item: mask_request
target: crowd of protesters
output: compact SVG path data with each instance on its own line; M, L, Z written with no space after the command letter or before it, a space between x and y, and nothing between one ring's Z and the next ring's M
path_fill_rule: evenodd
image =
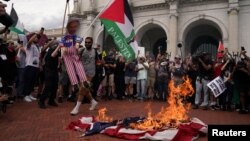
M79 26L78 22L73 20L67 24L67 32L75 39L74 44L74 48L67 48L68 41L63 44L55 38L49 39L44 33L44 27L37 33L30 34L24 37L20 36L17 43L8 38L9 30L2 34L0 40L0 99L1 105L8 104L12 104L16 98L21 98L26 102L38 101L39 108L46 109L46 99L49 106L57 106L65 100L76 102L75 108L71 111L72 115L78 114L81 102L91 102L90 110L94 110L98 100L111 100L115 98L119 100L140 101L153 100L166 101L168 97L168 82L176 76L188 76L191 80L195 92L192 96L184 99L193 104L193 109L201 108L214 110L218 109L230 111L234 109L239 110L239 113L245 113L249 112L249 108L250 98L249 94L250 78L250 59L247 55L243 46L239 55L231 55L227 49L221 50L213 61L209 53L203 52L195 56L187 56L186 58L176 55L172 61L170 56L159 49L155 56L147 54L143 57L139 52L136 59L128 62L124 58L115 48L107 51L102 50L101 45L93 45L93 37L88 37L84 39L84 45L81 45L82 39L74 36ZM219 75L225 82L226 89L219 97L215 97L206 85ZM32 92L38 87L37 94ZM65 40L70 36L64 36Z

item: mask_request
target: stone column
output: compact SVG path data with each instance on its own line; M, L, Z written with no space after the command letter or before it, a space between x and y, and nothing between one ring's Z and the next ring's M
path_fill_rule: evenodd
M235 52L239 51L239 35L238 18L239 9L238 4L238 0L229 0L228 18L229 22L229 51L231 52Z
M94 25L90 25L95 17L94 14L89 14L87 17L87 22L86 31L89 27L90 28L86 35L86 36L91 37L93 37L94 33Z
M74 0L74 4L73 13L78 13L79 11L78 4L78 0Z
M94 25L91 25L91 24L94 19L96 15L95 14L95 0L88 0L88 6L86 10L84 12L87 18L86 19L86 25L85 29L86 27L85 31L86 30L90 29L89 30L86 35L86 36L93 37L94 33Z
M178 11L177 13L178 5L178 1L174 1L170 3L170 14L169 19L170 17L170 24L169 22L170 26L169 24L170 35L168 35L169 37L169 45L166 52L171 53L171 59L173 59L177 53L177 38L178 38L177 34L178 26L177 28L178 22Z

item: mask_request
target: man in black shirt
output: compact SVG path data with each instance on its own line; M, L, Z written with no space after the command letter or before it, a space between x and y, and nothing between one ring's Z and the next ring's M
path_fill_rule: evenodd
M236 87L239 92L240 96L240 109L239 113L242 114L246 114L248 111L248 107L249 103L248 98L249 100L249 93L250 87L249 89L250 83L250 71L247 65L250 62L246 59L242 59L239 63L238 61L233 77L234 81Z
M114 71L116 67L115 60L115 56L114 52L110 51L108 55L104 59L105 63L104 65L105 69L105 73L106 75L104 79L102 84L106 89L105 88L106 92L106 96L110 99L112 98L112 94L114 94Z
M48 105L53 106L58 106L55 100L57 92L58 84L58 58L60 55L59 51L60 47L59 45L58 47L58 42L54 40L52 40L46 45L44 46L49 46L48 52L46 53L45 58L45 86L43 92L41 96L38 104L41 109L45 109L46 108L45 103L46 99L49 98Z

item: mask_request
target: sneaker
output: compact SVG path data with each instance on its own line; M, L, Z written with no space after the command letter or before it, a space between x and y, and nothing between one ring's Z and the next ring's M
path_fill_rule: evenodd
M217 110L216 109L214 105L209 107L211 108L210 109L213 111Z
M203 103L199 106L202 107L207 107L209 105L204 103Z
M221 109L220 108L220 106L218 105L214 105L214 108L217 110Z
M3 103L7 104L14 104L14 101L12 100L8 100Z
M73 117L74 116L78 114L80 112L76 109L78 108L74 108L70 113Z
M216 102L212 102L208 105L211 106L215 106L216 104Z
M29 96L25 96L24 99L24 101L28 102L32 102L32 101Z
M94 110L96 106L98 103L95 101L94 100L91 104L91 107L89 109L90 111Z
M31 95L30 94L29 98L34 101L38 100L36 99L38 98L36 98Z

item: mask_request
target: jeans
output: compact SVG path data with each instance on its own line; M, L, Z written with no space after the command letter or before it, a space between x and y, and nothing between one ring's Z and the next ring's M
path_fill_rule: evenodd
M202 89L203 89L204 96L202 97L204 98L202 102L202 104L207 105L208 105L209 95L209 89L207 85L210 81L211 80L202 79L204 78L197 77L196 82L196 90L195 99L195 103L197 106L200 102Z
M145 98L145 94L146 90L145 92L146 88L146 79L140 79L142 80L137 80L137 90L138 98L141 99Z
M167 90L167 82L159 82L158 85L158 91L160 99L161 100L166 100Z

